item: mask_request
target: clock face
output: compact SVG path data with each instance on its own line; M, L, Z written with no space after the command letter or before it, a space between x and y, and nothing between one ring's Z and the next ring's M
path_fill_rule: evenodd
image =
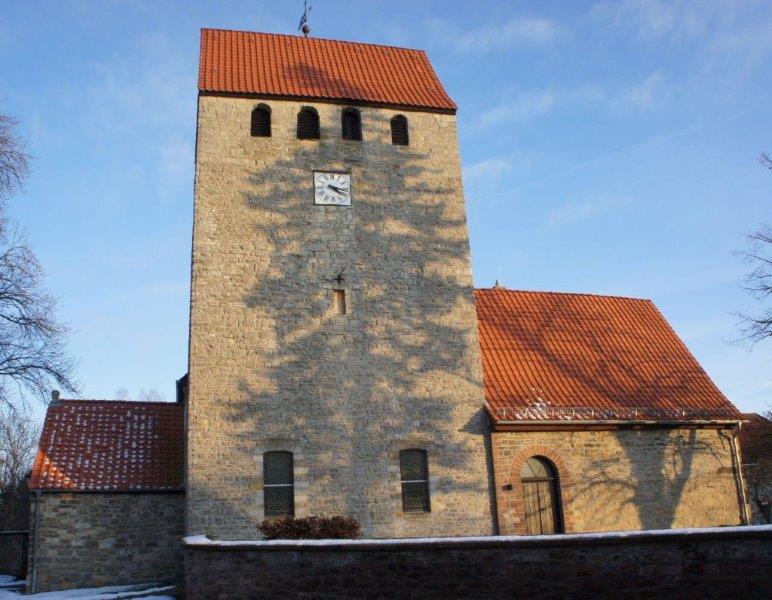
M350 173L314 171L314 203L320 205L343 205L347 206L351 205L351 177Z

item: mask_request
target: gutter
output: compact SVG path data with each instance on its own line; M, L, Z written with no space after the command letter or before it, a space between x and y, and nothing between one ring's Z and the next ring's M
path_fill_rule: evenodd
M730 440L735 466L734 471L736 484L738 488L741 506L741 518L744 525L750 525L750 518L748 514L748 504L745 491L745 486L742 471L739 451L739 447L737 440L739 436L743 421L736 421L736 429Z
M31 562L30 586L29 593L32 594L36 593L37 581L37 555L39 535L38 531L39 529L40 502L41 494L41 490L37 489L34 494L35 504L35 514L33 526L33 538L31 546L31 551L30 564Z
M158 488L136 489L84 489L62 488L43 488L35 491L36 493L70 494L111 494L115 495L124 494L185 494L185 487L179 487L177 488Z
M731 429L737 427L738 420L596 420L590 420L574 419L570 420L546 419L539 420L531 419L523 419L521 420L494 420L493 427L493 432L522 431L593 430L611 430L623 428L688 428L692 427L722 429Z
M567 420L563 419L545 420L522 419L520 420L496 420L494 425L549 425L553 426L568 425L574 426L579 425L647 425L651 426L664 425L716 425L733 426L742 421L730 420L726 421L712 420L580 420Z

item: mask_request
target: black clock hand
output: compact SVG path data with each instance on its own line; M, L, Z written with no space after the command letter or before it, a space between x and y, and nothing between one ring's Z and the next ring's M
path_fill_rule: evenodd
M334 191L339 194L345 194L346 192L347 191L336 186L328 184L328 187Z

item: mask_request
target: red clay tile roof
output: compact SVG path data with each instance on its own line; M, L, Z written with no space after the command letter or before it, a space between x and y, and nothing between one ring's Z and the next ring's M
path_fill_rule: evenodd
M199 72L199 90L203 92L229 93L371 103L401 107L423 108L455 112L456 106L446 93L424 51L412 49L285 35L211 29L202 29Z
M60 400L51 403L47 411L40 442L29 485L33 489L55 489L89 491L167 490L181 489L183 484L183 405L176 403L80 400Z
M576 294L515 291L495 288L475 290L486 397L489 412L495 421L540 420L691 420L740 419L741 415L712 382L651 301L626 298Z

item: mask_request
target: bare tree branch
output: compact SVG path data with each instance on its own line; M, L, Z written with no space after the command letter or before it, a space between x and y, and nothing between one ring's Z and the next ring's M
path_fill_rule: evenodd
M67 327L56 319L56 299L44 289L44 272L36 256L12 225L7 215L5 202L8 196L21 190L29 173L29 157L24 151L22 143L15 134L16 120L0 114L0 405L20 405L26 402L26 393L30 393L44 401L48 400L52 386L71 392L78 390L74 378L75 364L66 351Z
M23 145L15 133L15 129L18 124L16 120L6 115L0 114L0 201L23 189L24 183L29 174L29 157L24 151Z
M28 525L29 507L29 494L26 483L26 477L32 465L40 432L38 427L29 414L11 406L6 406L0 410L0 529L9 530L26 529Z
M762 224L758 230L746 236L748 249L735 252L748 266L749 270L743 282L743 288L761 303L761 309L755 313L742 312L735 315L740 319L738 325L742 334L741 340L748 342L752 345L765 339L772 337L772 282L772 229L770 225ZM760 163L772 171L772 159L767 153L762 153L759 158Z

